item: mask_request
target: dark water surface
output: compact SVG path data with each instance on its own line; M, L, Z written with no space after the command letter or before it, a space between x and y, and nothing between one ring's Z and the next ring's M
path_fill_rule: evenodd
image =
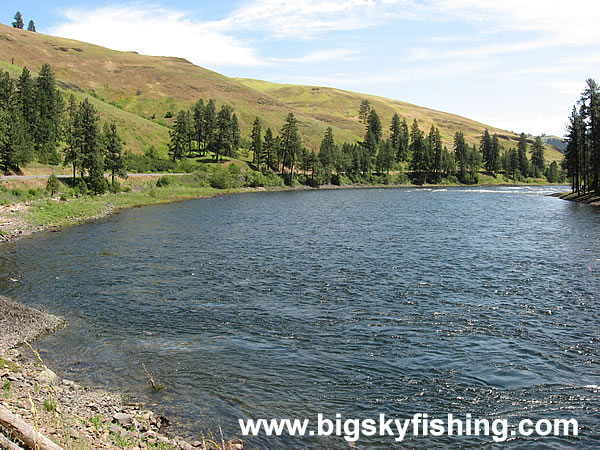
M345 418L409 417L420 411L442 419L448 415L510 419L576 418L581 426L579 438L539 438L538 446L600 447L600 209L543 196L557 188L537 187L500 188L374 189L244 194L129 210L108 219L0 246L0 293L69 318L71 326L39 342L45 357L64 376L132 394L137 399L149 402L178 422L175 431L197 437L200 430L222 427L228 438L240 434L237 418L305 417L315 420L319 412L333 419L338 412ZM345 447L343 439L268 438L263 435L249 441L259 447ZM476 446L492 442L491 438L452 438L410 438L404 446ZM141 362L167 387L163 392L150 394ZM393 438L363 438L358 446L393 446ZM512 439L509 446L531 445L531 441ZM17 284L7 279L17 274L22 278Z

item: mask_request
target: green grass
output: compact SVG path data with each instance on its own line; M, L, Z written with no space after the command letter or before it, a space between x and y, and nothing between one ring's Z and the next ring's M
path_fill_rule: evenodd
M0 369L8 368L11 372L21 372L21 370L19 366L13 362L2 358L0 356Z
M108 212L124 208L161 204L195 198L213 196L230 192L234 190L220 190L207 187L197 187L190 185L176 184L161 188L156 188L150 181L143 191L137 192L127 192L69 199L65 201L50 200L34 202L24 216L25 220L33 226L54 227L61 227L76 224L88 220L103 216Z
M3 385L3 396L5 399L9 399L11 395L11 382L8 380L6 380Z

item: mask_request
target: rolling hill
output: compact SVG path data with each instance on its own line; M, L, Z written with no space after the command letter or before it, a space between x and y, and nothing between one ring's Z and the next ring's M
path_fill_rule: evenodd
M120 52L87 43L17 29L0 24L0 67L17 77L24 66L36 73L45 62L53 67L60 85L67 94L74 93L79 99L90 97L104 119L116 122L129 150L136 153L142 152L151 144L166 153L170 120L164 117L169 112L175 113L182 108L188 108L200 98L215 98L218 104L229 103L234 107L244 135L248 135L254 118L259 115L264 125L278 132L288 112L293 112L299 121L300 129L305 145L317 149L326 128L332 126L337 141L354 142L362 137L364 128L358 119L358 110L362 100L367 99L380 115L385 129L389 127L392 115L396 112L411 122L415 117L426 132L433 123L439 128L445 143L451 148L452 137L457 130L463 131L468 143L477 143L485 128L498 135L503 146L514 147L518 135L459 116L395 100L325 87L286 85L240 78L229 78L215 72L199 67L181 58L146 56L131 52ZM549 145L546 156L549 161L562 159L562 155Z

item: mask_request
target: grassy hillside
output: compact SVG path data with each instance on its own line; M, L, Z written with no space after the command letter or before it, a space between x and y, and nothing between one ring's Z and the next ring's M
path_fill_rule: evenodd
M92 97L103 118L117 122L129 150L137 153L142 152L149 144L166 151L170 121L164 117L166 113L189 107L200 98L215 98L218 105L229 102L235 109L244 135L248 135L255 116L260 116L263 123L278 132L287 113L292 111L299 120L303 140L308 147L317 149L326 128L332 126L337 141L355 141L362 137L364 128L358 120L358 109L363 99L368 99L382 118L384 129L388 128L392 115L396 112L410 121L417 117L423 130L428 130L433 122L439 127L444 141L450 147L455 131L462 130L469 143L476 143L485 128L499 135L502 145L509 147L515 146L517 136L512 133L479 123L459 116L389 99L330 88L278 84L255 80L228 78L215 72L196 66L181 58L144 56L133 52L121 52L86 43L20 30L0 24L0 66L17 75L24 66L36 72L44 62L51 64L66 93L75 92L79 98ZM550 161L562 159L562 155L548 145L546 158Z

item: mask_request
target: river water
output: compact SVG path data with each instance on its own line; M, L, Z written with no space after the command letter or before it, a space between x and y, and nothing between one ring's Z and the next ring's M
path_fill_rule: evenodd
M561 187L442 188L438 189L363 189L242 194L125 211L110 218L52 233L45 233L0 247L0 293L68 318L70 326L38 342L45 359L64 376L130 394L134 399L146 402L173 419L175 432L197 438L201 430L222 430L228 438L241 435L237 418L316 418L319 413L329 418L377 419L383 413L392 418L409 418L415 413L427 413L430 417L465 416L507 420L574 418L580 423L580 437L509 438L511 448L529 445L595 447L600 446L600 209L545 196ZM247 442L260 448L348 447L343 438L266 437L263 433ZM409 437L401 445L427 447L478 446L494 442L491 437ZM391 437L361 437L357 447L384 447L397 445ZM142 364L167 388L151 393ZM7 280L17 274L20 282Z

